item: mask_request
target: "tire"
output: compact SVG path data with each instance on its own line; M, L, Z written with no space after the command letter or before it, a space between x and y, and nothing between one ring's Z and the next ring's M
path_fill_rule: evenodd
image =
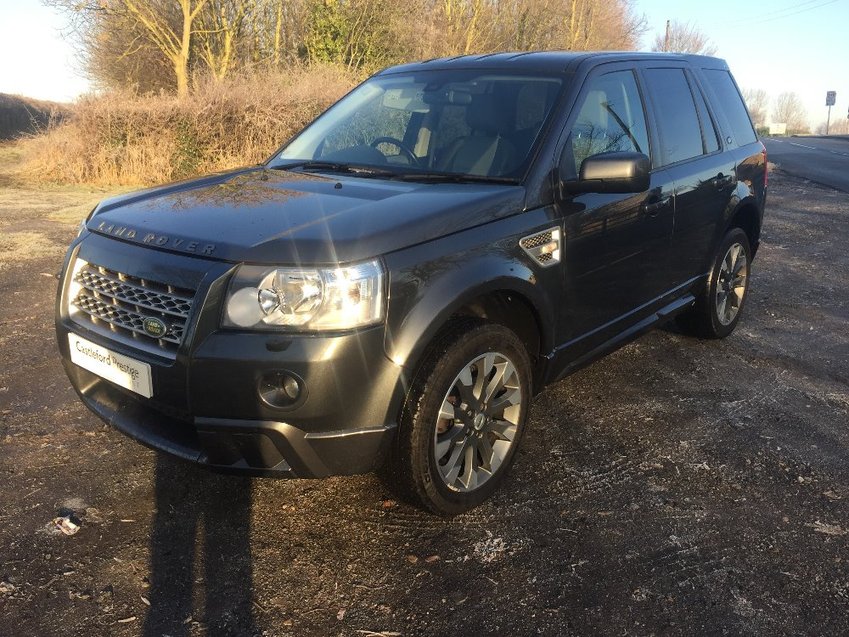
M416 376L402 412L393 460L396 482L393 486L401 490L401 495L433 513L449 516L466 512L491 496L507 474L525 429L531 395L531 362L523 344L512 331L500 325L487 323L463 322L447 330L432 346Z
M751 249L747 235L741 228L731 228L720 243L708 281L692 308L678 317L678 323L686 331L700 337L716 339L725 338L733 332L740 318L748 293L751 264Z

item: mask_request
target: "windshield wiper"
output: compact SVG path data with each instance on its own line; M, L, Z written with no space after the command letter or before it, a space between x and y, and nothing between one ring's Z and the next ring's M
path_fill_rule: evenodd
M393 178L398 174L394 171L380 168L362 165L354 165L345 163L315 160L309 160L273 166L270 168L281 170L291 170L298 169L310 171L323 171L345 173L365 177Z
M393 178L403 181L425 182L432 183L479 183L502 184L515 185L519 183L517 179L513 178L458 173L442 172L416 172L414 173L404 173L398 174Z
M483 183L516 185L518 180L513 178L446 172L398 172L393 170L370 166L317 160L306 160L285 164L280 164L269 168L280 170L292 170L299 169L309 171L322 171L343 173L363 177L383 178L404 181L435 183Z
M631 130L608 102L603 102L604 108L609 112L625 133L636 149L636 152L641 153L643 152L639 144Z

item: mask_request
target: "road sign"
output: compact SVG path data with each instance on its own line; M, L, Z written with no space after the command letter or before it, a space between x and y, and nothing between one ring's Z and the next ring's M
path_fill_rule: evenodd
M829 135L830 121L831 107L835 105L836 99L836 91L827 91L826 98L826 105L828 108L828 116L826 124L826 135Z

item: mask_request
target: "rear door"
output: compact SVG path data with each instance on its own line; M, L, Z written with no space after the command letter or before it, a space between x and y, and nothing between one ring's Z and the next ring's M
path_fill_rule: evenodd
M642 69L648 100L653 110L658 151L655 156L656 165L666 168L674 182L675 203L674 230L667 266L662 278L668 290L690 285L708 271L714 236L735 188L735 162L731 153L723 153L715 120L709 110L701 87L686 63L664 62L644 63Z
M638 321L665 287L658 277L664 270L673 227L672 179L663 169L652 171L649 191L630 194L583 194L566 199L559 204L565 227L564 271L566 295L563 301L564 327L560 342L569 342L591 333L590 345L624 329L623 322ZM564 131L565 142L560 157L561 164L571 169L572 176L577 177L582 161L595 154L619 151L633 151L651 155L645 110L635 71L629 64L599 66L586 80Z
M762 216L766 193L766 179L765 150L757 135L737 85L728 68L701 68L698 73L713 112L717 119L726 152L734 156L738 196L755 196ZM715 243L722 237L716 236ZM752 250L757 248L757 241ZM757 230L755 237L760 234Z

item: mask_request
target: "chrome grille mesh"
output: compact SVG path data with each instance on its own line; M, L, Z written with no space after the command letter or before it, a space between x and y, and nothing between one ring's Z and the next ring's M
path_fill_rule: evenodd
M547 231L526 238L522 240L521 244L524 249L529 250L548 243L552 241L552 231Z
M146 349L162 350L173 354L182 342L194 297L194 291L128 275L89 263L78 262L73 275L70 299L72 319L99 332L108 332L110 336ZM144 330L145 319L157 319L166 325L167 331L159 337L151 335Z
M184 297L168 293L164 293L133 284L125 280L121 280L120 276L113 273L102 273L97 270L83 269L78 273L77 282L90 291L101 293L122 302L141 308L160 312L186 319L191 309L191 297Z
M519 243L521 248L532 258L538 263L544 267L556 264L560 261L561 247L561 232L559 228L554 228L523 238Z

